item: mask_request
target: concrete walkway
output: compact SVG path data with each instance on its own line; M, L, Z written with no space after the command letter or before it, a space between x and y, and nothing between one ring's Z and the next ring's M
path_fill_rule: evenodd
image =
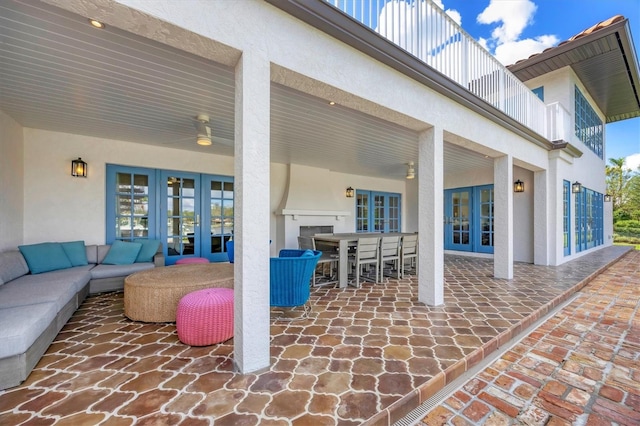
M429 412L419 423L430 426L441 425L544 425L548 426L571 425L640 425L640 251L632 251L597 277L580 291L575 299L482 371Z

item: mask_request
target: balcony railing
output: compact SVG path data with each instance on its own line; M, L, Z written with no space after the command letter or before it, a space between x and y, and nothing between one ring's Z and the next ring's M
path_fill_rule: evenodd
M547 112L548 133L546 135L547 139L554 141L562 140L571 143L574 136L570 113L559 102L555 102L546 106Z
M431 0L414 0L410 2L399 0L324 0L389 40L519 122L547 138L546 119L546 107L540 99L492 55L470 36L451 18Z

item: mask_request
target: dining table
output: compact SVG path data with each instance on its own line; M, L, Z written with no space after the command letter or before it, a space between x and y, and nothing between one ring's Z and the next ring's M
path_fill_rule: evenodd
M346 288L348 285L348 260L349 248L353 248L357 247L358 238L369 237L376 237L381 238L387 236L398 236L413 235L413 233L391 232L384 233L380 232L362 232L360 233L345 233L323 234L317 234L313 236L317 248L318 244L326 246L329 245L338 249L338 283L340 288Z

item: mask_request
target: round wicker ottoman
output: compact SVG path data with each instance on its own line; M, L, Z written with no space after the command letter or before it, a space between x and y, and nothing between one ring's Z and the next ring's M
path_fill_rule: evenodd
M175 264L177 265L192 264L205 263L209 263L209 260L205 258L199 257L190 257L188 258L184 258L177 260Z
M186 294L179 302L176 315L176 325L179 340L185 344L193 346L206 346L226 341L233 337L234 325L234 307L233 290L225 288L209 288Z
M125 278L124 287L124 315L133 321L154 322L175 322L177 305L181 298L189 293L206 288L233 288L234 264L226 263L216 263L177 265L150 269L132 274Z

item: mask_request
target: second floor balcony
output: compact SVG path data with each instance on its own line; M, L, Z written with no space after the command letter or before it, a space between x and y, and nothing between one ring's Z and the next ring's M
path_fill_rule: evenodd
M547 105L522 82L563 67L570 67L584 86L607 123L640 116L640 81L638 63L627 20L621 16L615 16L581 32L556 47L507 67L503 65L432 0L323 0L327 3L437 71L527 128L553 142L567 142L578 146L583 138L578 135L581 131L576 126L573 103L565 104L555 101ZM602 76L603 61L607 61L608 76ZM602 158L602 148L598 152L585 141L586 146Z

